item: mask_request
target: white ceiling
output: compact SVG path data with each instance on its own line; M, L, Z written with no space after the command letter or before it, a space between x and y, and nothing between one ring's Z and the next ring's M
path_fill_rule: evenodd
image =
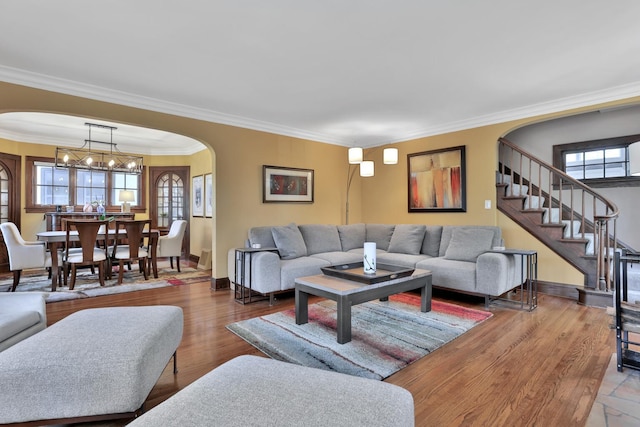
M342 145L372 146L640 95L640 3L636 0L537 0L533 1L501 0L468 1L458 0L113 0L106 2L79 0L4 0L0 2L0 80L152 110Z

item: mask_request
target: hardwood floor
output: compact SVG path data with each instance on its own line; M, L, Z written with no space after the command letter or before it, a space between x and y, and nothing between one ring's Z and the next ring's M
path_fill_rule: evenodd
M584 426L611 355L615 350L615 333L609 327L610 320L604 309L584 307L571 300L539 294L539 307L531 313L500 307L491 307L494 317L385 380L408 389L414 395L416 426L454 426L461 425L504 426ZM75 311L86 308L105 306L171 304L184 308L185 321L184 336L178 351L179 373L174 376L171 369L167 368L152 391L145 406L147 411L217 366L241 354L264 355L225 328L228 323L294 307L293 294L281 296L275 305L270 307L267 300L244 306L233 301L232 291L212 291L208 282L124 294L52 303L47 305L48 323L53 323ZM483 310L483 300L456 294L436 293L434 297ZM109 425L126 425L125 421Z

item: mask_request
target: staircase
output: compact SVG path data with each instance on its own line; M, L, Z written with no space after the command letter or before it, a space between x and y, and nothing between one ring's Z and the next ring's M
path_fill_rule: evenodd
M585 291L579 290L579 301L588 305L603 305L594 301L598 298L598 294L603 294L610 299L614 282L613 271L613 254L619 244L616 235L616 220L618 216L618 208L611 202L587 186L539 159L524 151L502 137L499 141L499 168L496 179L497 199L497 208L578 270L584 274Z

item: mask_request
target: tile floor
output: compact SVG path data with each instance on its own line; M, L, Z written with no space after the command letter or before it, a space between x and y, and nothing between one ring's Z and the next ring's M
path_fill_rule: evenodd
M618 372L616 364L616 354L614 353L611 358L585 427L632 427L640 426L640 371L629 368L624 368L623 372Z

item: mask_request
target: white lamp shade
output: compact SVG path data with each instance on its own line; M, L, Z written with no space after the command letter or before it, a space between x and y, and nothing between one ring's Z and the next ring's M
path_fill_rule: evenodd
M135 201L135 196L133 191L129 190L121 190L118 196L118 200L123 203L122 204L121 211L125 213L126 213L130 212L131 208L131 206L129 202Z
M628 146L629 162L629 170L631 175L636 176L640 176L640 141L632 144Z
M383 163L386 164L397 164L398 162L398 149L396 148L385 148L383 151Z
M372 161L362 161L360 164L360 176L363 177L370 177L374 176L374 162Z
M363 160L363 149L359 147L355 147L353 148L349 148L348 152L349 164L358 164L362 162Z
M118 197L120 202L131 202L135 200L133 191L127 190L121 190Z

